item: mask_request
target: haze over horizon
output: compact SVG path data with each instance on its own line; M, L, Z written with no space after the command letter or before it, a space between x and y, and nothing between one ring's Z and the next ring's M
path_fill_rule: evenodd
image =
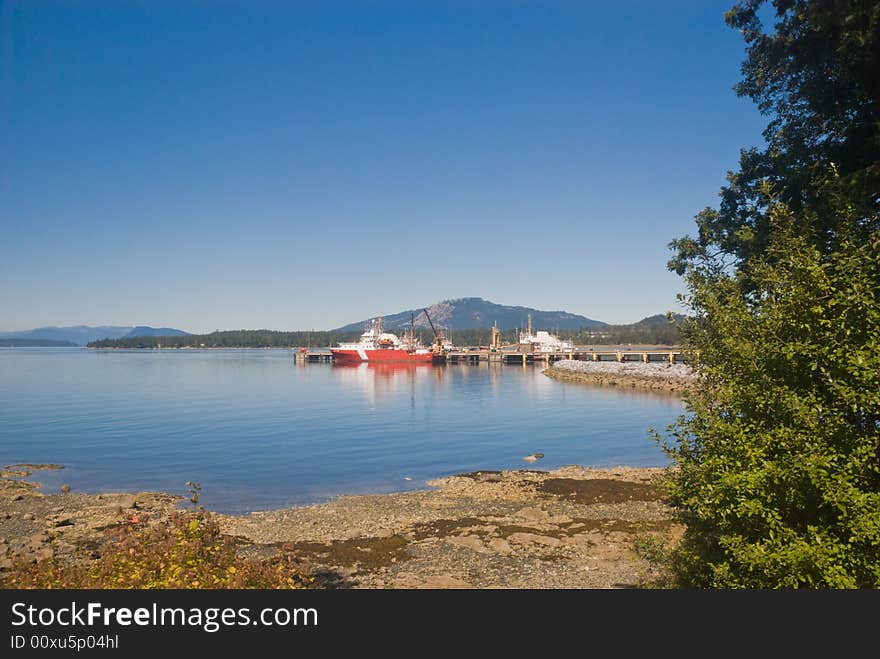
M0 270L0 331L16 331L51 325L162 325L200 333L226 328L322 329L453 298L477 296L502 304L561 310L618 325L674 309L682 282L665 268L668 241L694 231L693 215L715 203L726 171L736 167L740 148L761 144L764 121L750 101L734 96L745 44L722 20L733 0L648 5L632 0L611 6L544 2L424 5L399 2L316 4L252 3L93 2L2 3L0 13Z
M434 305L443 305L448 307L448 303L465 303L464 313L474 312L473 303L476 302L480 317L484 315L484 321L474 327L487 328L496 322L500 329L507 330L524 325L527 312L535 312L539 315L562 313L568 318L570 311L562 309L540 309L526 305L498 305L493 301L477 296L467 296L460 298L451 298L393 312L386 310L364 319L360 319L347 323L345 327L268 328L246 327L217 328L221 330L249 330L262 329L288 331L351 331L355 325L359 329L366 323L378 316L382 316L386 322L386 327L396 327L387 323L396 316L404 315L400 322L409 321L411 311L420 316L422 309L431 309L434 322L443 327L447 327L446 318L440 309L439 314ZM51 325L17 330L6 330L0 327L0 338L5 338L7 334L23 333L29 336L32 330L60 330L80 328L96 329L105 328L114 330L114 335L105 338L119 338L125 335L128 330L137 329L150 330L149 335L163 335L156 332L158 328L147 323L136 326L130 324L122 326L103 324L78 323L68 326ZM605 324L601 319L582 317L584 322L565 328L576 329L592 327L594 323ZM558 329L559 319L555 319L551 322L543 322L539 316L536 320L536 329ZM167 335L175 335L182 330L186 333L186 328L164 328L171 330ZM420 317L417 325L428 327L427 321ZM515 321L510 322L509 315L520 312ZM453 329L462 329L462 326L452 326ZM496 306L503 308L494 310L490 309ZM576 316L583 316L580 314L570 314ZM644 316L637 320L645 320ZM468 326L463 329L472 329Z

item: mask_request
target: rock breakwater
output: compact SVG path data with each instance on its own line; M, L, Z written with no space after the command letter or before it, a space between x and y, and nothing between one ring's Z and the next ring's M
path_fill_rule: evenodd
M563 381L579 382L626 388L638 388L679 393L686 391L696 383L696 375L690 366L682 364L627 362L604 362L564 360L556 363L544 371L545 375Z

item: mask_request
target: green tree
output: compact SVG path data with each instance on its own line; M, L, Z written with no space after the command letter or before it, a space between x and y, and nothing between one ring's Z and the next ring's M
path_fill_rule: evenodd
M766 133L767 149L742 152L740 171L730 174L718 209L706 209L697 216L698 236L676 240L670 267L686 277L691 315L681 329L687 346L700 351L701 387L688 398L688 411L662 443L677 465L669 480L669 491L687 531L673 556L673 569L682 585L702 587L880 587L880 221L878 187L880 116L877 69L880 10L875 2L815 0L775 0L776 32L765 35L758 17L759 0L736 5L727 15L728 24L742 30L749 47L738 92L752 97L771 118Z
M736 87L737 95L750 97L770 120L764 132L766 148L741 151L739 171L728 173L728 185L722 188L720 208L705 208L697 217L698 235L673 241L676 254L671 265L681 275L690 263L708 255L723 255L735 262L762 255L770 239L769 210L776 201L785 204L801 222L812 222L810 237L823 252L835 250L838 209L823 191L830 170L841 178L840 191L861 217L860 227L864 237L877 230L880 181L880 5L874 0L774 0L776 32L766 33L758 15L764 0L747 0L734 6L725 17L727 24L741 31L748 46L742 80ZM801 215L802 210L811 210L810 216Z

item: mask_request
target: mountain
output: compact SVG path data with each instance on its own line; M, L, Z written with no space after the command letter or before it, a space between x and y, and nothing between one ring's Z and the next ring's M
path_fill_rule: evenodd
M137 336L154 336L158 334L142 334L139 332L161 332L165 335L179 336L189 334L180 330L169 328L156 329L145 326L134 327L130 326L79 326L57 327L53 326L0 334L0 339L13 339L69 342L78 346L83 346L90 342L102 339L114 339Z
M532 316L533 329L564 330L607 327L606 323L563 311L544 311L526 307L501 305L476 297L470 297L442 301L427 308L434 326L457 330L481 329L491 327L495 322L502 331L526 326L528 315ZM390 330L398 330L408 326L412 314L417 314L416 327L428 328L429 324L420 308L383 316L383 326ZM346 325L333 331L341 332L361 331L370 319Z
M147 337L170 336L186 336L190 334L182 330L171 328L154 328L147 326L136 326L127 334L123 338Z

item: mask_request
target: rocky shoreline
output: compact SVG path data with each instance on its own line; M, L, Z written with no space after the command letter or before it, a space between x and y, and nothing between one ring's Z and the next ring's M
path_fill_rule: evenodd
M432 489L394 494L340 497L327 503L288 509L257 512L242 516L215 515L224 533L234 537L242 556L271 556L284 549L307 560L323 586L346 588L643 588L656 578L655 568L637 549L673 540L680 533L656 483L664 469L623 467L604 469L571 466L553 471L520 470L463 474L428 482ZM27 468L0 477L0 580L16 559L74 561L87 560L99 550L107 528L123 519L142 516L156 521L173 513L183 497L157 492L125 494L42 493L21 475Z
M696 376L689 366L681 364L626 362L601 362L570 360L564 360L555 363L544 371L544 375L563 381L584 383L623 388L634 388L679 394L688 390L696 384Z

